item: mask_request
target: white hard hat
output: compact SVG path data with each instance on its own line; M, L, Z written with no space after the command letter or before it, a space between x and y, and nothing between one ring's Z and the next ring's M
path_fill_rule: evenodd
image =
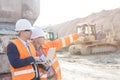
M31 30L32 28L32 26L30 22L26 19L19 19L16 23L15 27L15 31L27 30Z
M43 30L39 27L34 27L34 29L32 29L32 32L31 39L33 39L41 37L45 37L45 34Z

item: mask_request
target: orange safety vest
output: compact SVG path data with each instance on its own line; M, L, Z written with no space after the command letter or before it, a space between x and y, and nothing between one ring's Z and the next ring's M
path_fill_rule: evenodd
M46 71L41 68L39 68L39 72L40 80L47 80L47 71ZM41 57L39 56L41 56L39 52L38 51L36 52L37 56Z
M47 72L40 68L39 69L40 80L47 80Z
M47 55L48 51L49 48L53 47L57 48L55 49L58 50L64 47L69 45L74 41L78 39L79 35L77 34L72 34L74 35L70 35L59 39L57 39L53 41L46 42L46 43L42 45L42 49L45 55ZM53 58L52 64L52 68L53 68L55 72L55 76L57 80L62 80L60 67L59 64L58 59L57 61L56 53ZM40 79L43 80L48 80L46 79L45 78L45 77L48 78L45 76L44 75L44 79ZM44 74L46 75L46 73Z
M12 75L12 80L30 80L34 78L35 74L35 72L31 64L23 67L17 68L13 68L15 67L10 66L10 68ZM19 39L16 39L12 41L16 46L18 50L20 57L20 59L22 59L26 58L30 56L29 53L26 48ZM31 43L27 44L29 45L30 50L33 57L36 56L36 51L34 47Z

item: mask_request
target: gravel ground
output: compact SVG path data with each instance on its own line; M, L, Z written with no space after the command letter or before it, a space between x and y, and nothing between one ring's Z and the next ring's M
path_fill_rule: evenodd
M70 55L69 52L58 52L58 56L60 63L60 64L62 71L62 76L63 80L74 80L72 79L77 80L120 80L120 51L119 51L115 53L105 54L89 55Z

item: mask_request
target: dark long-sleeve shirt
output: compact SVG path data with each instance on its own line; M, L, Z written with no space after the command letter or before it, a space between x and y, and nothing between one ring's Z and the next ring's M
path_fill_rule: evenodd
M24 59L20 59L19 53L17 49L16 45L11 42L11 44L10 42L7 48L7 54L10 64L15 68L17 68L25 66L31 64L33 62L35 62L34 58L31 56ZM24 55L24 52L23 53Z

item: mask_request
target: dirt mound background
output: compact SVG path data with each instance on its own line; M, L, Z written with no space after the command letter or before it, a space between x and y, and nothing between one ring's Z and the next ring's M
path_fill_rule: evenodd
M104 10L100 12L96 13L92 13L92 14L88 16L83 18L79 18L69 21L68 21L64 23L59 24L49 27L53 29L53 31L57 32L58 33L58 37L61 37L69 34L74 33L76 32L76 28L77 24L89 22L88 23L96 24L98 29L102 26L103 26L105 32L106 31L110 31L112 27L112 23L114 25L116 34L115 38L118 40L120 40L120 35L119 37L120 33L120 30L119 32L120 28L120 8L116 8L118 9L108 10Z

